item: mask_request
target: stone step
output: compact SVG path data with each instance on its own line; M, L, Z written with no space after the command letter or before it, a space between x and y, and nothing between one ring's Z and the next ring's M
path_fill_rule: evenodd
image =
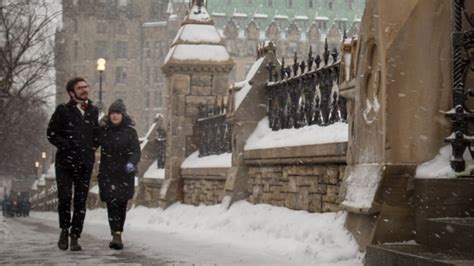
M440 248L474 253L474 220L473 216L468 218L437 218L427 219L427 240L426 245L435 248Z
M464 266L474 266L474 254L470 253L464 253L447 250L433 249L425 246L414 244L385 244L383 245L369 245L366 252L365 261L365 266L397 266L401 265L418 266L445 266L449 265Z

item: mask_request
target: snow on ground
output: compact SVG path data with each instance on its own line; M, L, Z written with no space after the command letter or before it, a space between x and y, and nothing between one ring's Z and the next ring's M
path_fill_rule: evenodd
M285 129L274 131L270 128L268 117L264 117L259 123L254 131L248 139L245 146L245 150L250 150L274 148L308 145L347 142L348 140L348 123L338 122L324 127L316 125L308 126L297 129L294 128L290 129Z
M182 163L181 168L228 168L232 166L231 162L232 158L232 153L225 153L217 155L213 155L201 157L198 157L200 152L196 151L187 157Z
M255 264L261 264L262 257L269 264L288 265L361 265L361 255L358 251L358 246L344 227L344 221L346 216L345 212L319 214L309 213L305 211L296 211L264 204L254 205L244 201L236 202L227 210L228 201L225 203L212 206L193 206L177 203L164 210L159 208L153 209L142 207L133 208L127 214L124 237L136 245L140 243L146 243L152 246L156 245L163 240L153 238L153 232L161 232L194 242L213 246L235 248L241 253L246 250L256 252L260 255L255 258ZM107 215L105 209L97 209L87 211L85 230L93 225L107 225ZM51 220L57 220L56 213L34 213L35 217ZM138 239L138 243L134 242L130 232L134 234L140 231L150 232L150 237L142 236Z
M471 170L474 170L474 161L467 149L464 153L463 157L466 162L466 168L464 172L456 174L450 165L450 161L452 154L452 145L446 145L440 149L439 154L434 158L430 161L418 165L416 172L416 178L454 178L458 175L466 174L470 174Z

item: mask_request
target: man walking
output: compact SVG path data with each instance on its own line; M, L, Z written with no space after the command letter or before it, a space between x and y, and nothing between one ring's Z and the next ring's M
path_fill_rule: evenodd
M83 78L77 77L68 81L66 89L70 97L69 103L58 105L50 120L47 131L48 140L57 147L57 151L55 164L57 188L59 223L61 231L58 243L59 250L67 250L69 247L69 236L70 238L70 251L78 251L82 249L78 242L83 226L86 210L86 201L88 193L91 174L95 158L95 149L97 148L98 122L98 111L97 107L93 106L88 98L89 94L89 86ZM73 208L74 212L71 219L71 203L73 197Z

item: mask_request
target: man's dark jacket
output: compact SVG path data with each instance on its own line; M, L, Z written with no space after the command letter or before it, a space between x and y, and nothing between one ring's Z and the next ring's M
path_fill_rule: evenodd
M49 123L47 131L47 138L53 145L57 147L56 161L56 166L65 169L76 169L83 168L91 170L95 160L95 150L98 145L97 137L99 132L98 119L98 108L89 104L83 116L73 100L68 103L59 105L53 114Z

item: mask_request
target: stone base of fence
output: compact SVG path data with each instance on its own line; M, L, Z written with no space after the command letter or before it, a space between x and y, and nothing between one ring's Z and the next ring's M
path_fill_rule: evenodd
M163 179L149 178L141 178L139 185L135 190L135 195L133 200L133 204L148 207L159 207L159 196L161 188L163 183Z
M185 168L181 170L181 174L183 181L183 199L185 204L199 205L202 204L209 205L220 204L225 194L224 189L229 168Z

